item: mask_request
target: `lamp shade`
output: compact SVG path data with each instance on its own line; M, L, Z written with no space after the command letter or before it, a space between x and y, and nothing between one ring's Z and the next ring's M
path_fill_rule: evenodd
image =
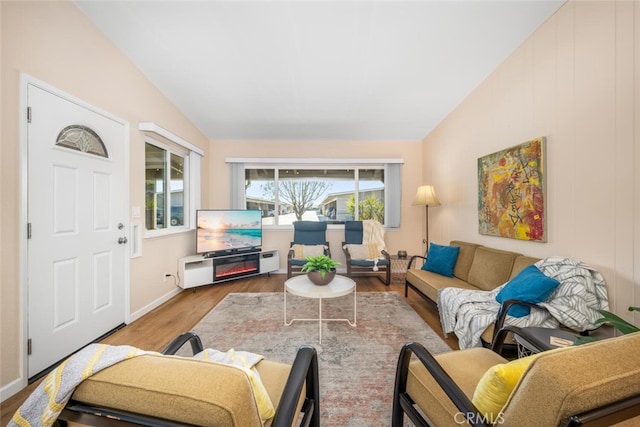
M440 203L435 193L434 187L431 185L423 185L418 187L416 195L416 198L412 204L412 205L429 206L439 206Z

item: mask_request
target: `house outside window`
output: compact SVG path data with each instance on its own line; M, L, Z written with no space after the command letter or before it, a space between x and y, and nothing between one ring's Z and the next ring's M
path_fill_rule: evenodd
M254 167L247 165L245 169L245 201L247 209L261 209L263 218L263 225L289 225L297 220L324 221L330 224L342 224L346 221L353 220L375 219L384 224L385 184L384 167L364 167L346 168L338 166L320 168L316 166Z

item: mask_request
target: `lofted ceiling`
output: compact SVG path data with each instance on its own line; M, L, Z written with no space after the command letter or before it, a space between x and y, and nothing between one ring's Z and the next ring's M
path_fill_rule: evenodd
M560 7L565 0L437 1L87 1L75 0L76 4L103 33L210 139L311 140L421 140L542 23Z

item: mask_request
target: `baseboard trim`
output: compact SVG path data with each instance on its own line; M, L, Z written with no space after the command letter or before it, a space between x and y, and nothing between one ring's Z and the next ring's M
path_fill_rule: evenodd
M0 388L0 402L4 402L6 400L19 392L24 389L27 385L27 379L19 378L15 380Z
M131 313L130 318L130 323L140 318L154 309L158 307L179 293L184 290L181 288L176 288L175 290L171 291L157 299L148 304L135 312Z

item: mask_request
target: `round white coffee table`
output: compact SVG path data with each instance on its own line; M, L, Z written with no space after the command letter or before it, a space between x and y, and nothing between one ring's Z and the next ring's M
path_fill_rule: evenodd
M314 284L308 279L306 274L293 277L285 281L284 292L284 324L289 327L293 321L318 321L319 325L319 343L322 344L322 321L346 321L352 326L356 326L356 283L348 277L337 275L328 285L320 286ZM319 313L318 318L312 319L295 319L287 320L287 293L298 296L307 298L318 299L319 303ZM349 319L337 319L333 318L327 319L322 319L322 299L334 298L351 294L353 294L353 322Z

